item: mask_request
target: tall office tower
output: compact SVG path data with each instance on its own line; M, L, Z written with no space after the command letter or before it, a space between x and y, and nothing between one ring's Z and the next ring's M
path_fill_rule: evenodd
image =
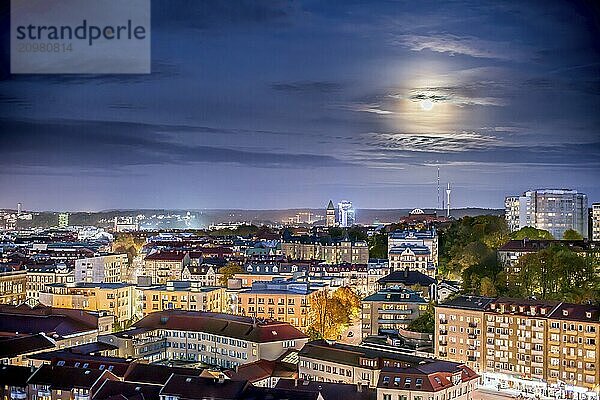
M588 238L588 211L587 196L574 190L562 189L541 189L528 191L520 196L510 196L505 198L505 218L511 231L515 231L524 227L528 226L549 231L557 239L562 239L563 235L566 230L572 229L581 234L584 238Z
M335 226L336 221L335 212L335 208L332 201L330 200L326 209L326 225L327 227L331 227Z
M592 240L595 241L600 241L600 203L594 203L592 206Z
M339 222L340 227L348 227L354 225L355 221L355 212L352 206L352 202L345 200L344 200L339 203L338 202Z

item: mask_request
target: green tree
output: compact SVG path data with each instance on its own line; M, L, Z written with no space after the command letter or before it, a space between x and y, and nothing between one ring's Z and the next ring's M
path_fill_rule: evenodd
M221 286L226 287L228 280L232 278L237 274L244 272L243 268L238 264L230 261L227 265L219 269L219 275L220 273L219 282Z
M545 230L541 229L537 229L533 227L526 226L510 234L510 238L517 240L522 240L526 238L529 239L536 240L541 239L550 240L554 239L551 233Z
M410 331L424 333L428 333L433 334L435 330L435 313L433 305L430 303L425 311L421 314L409 324L408 329Z
M379 233L381 234L376 234L372 236L368 239L369 251L369 258L376 258L383 259L387 258L388 242L388 236L384 233Z
M566 240L581 240L583 239L582 235L578 232L572 229L567 229L563 234L563 239Z

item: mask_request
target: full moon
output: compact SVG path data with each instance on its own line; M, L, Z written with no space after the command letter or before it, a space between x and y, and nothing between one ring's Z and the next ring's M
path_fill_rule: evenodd
M434 105L432 101L427 99L420 101L420 106L423 110L428 111L430 111L433 107Z

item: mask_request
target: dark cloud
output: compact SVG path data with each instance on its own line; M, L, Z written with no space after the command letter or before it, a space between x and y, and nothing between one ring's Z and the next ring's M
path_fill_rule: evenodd
M230 163L259 168L308 168L342 166L347 164L331 156L253 151L211 146L193 145L183 142L169 141L169 133L191 132L202 133L213 128L203 128L150 125L146 124L103 121L18 121L4 120L2 139L12 145L0 147L0 164L7 166L41 166L95 168L117 168L140 165L173 165L191 163Z
M297 82L275 83L270 86L275 90L278 91L294 93L328 93L337 92L343 89L343 85L337 82L319 81L300 81L302 82Z

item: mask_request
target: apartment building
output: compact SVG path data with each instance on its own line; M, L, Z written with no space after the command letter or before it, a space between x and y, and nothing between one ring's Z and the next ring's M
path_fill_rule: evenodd
M435 333L437 338L434 344L435 354L440 358L455 362L463 363L476 371L483 371L485 366L484 349L484 314L492 299L483 297L471 296L459 296L435 307Z
M143 273L146 276L150 276L153 284L166 284L167 281L180 280L184 267L190 265L190 260L189 253L184 251L157 251L152 253L151 253L144 258Z
M26 269L27 281L26 289L27 295L27 299L32 299L38 302L40 293L46 285L56 283L67 283L74 282L74 270L69 268L63 263L53 264L35 264L27 265Z
M378 335L382 333L393 333L397 334L402 330L407 329L411 322L419 316L427 309L427 302L416 292L409 289L399 288L391 288L387 289L383 289L361 300L361 320L362 334L363 338L370 335Z
M479 377L473 370L459 363L449 363L438 361L422 366L418 365L408 368L385 368L381 371L377 387L377 400L444 400L448 399L465 400L471 400L478 383Z
M505 198L505 218L510 230L515 231L527 226L549 231L557 239L562 239L565 231L571 229L581 234L584 238L588 238L588 202L587 195L574 190L562 189L540 189L527 191L520 196L510 196Z
M129 321L136 315L137 305L137 298L134 285L119 283L75 283L71 284L59 283L46 285L40 295L40 303L51 307L68 308L78 309L92 311L105 311L115 316L116 322L121 323Z
M282 244L282 250L283 256L293 260L320 260L330 264L340 264L344 263L357 264L367 264L369 260L369 251L367 243L363 241L337 240L333 240L329 238L307 237L284 237Z
M257 281L252 284L252 288L243 290L236 293L232 293L232 304L238 303L235 313L242 315L266 319L274 319L280 321L286 322L303 331L307 329L311 322L309 316L310 304L313 293L317 291L311 288L309 284L304 282L286 281L281 280L279 281Z
M494 298L459 296L436 307L436 331L438 338L435 344L435 352L438 357L452 361L467 363L484 376L484 381L488 386L513 388L519 390L525 390L538 395L576 397L584 394L589 399L598 397L591 392L600 384L598 342L600 338L600 307L592 305L581 305L558 302L526 299Z
M151 313L134 324L132 329L116 334L122 337L126 336L133 343L140 338L146 338L145 347L163 341L162 356L166 359L192 363L198 363L225 368L231 368L263 359L268 360L275 360L290 349L299 350L308 340L307 336L288 323L226 314L174 310ZM113 344L126 343L115 339L114 334L100 340ZM152 355L156 359L156 354Z
M201 311L220 312L224 310L226 302L225 288L203 286L201 281L169 281L164 285L155 285L146 287L140 286L137 287L138 296L141 315L145 316L150 313L160 311L175 309L190 311Z
M102 254L91 257L75 260L75 267L74 274L75 282L92 283L116 283L123 282L126 275L126 270L128 263L128 258L127 254Z
M388 368L413 368L417 366L426 366L434 370L438 369L435 359L421 357L401 352L390 351L361 345L359 346L324 340L315 340L306 344L299 352L298 375L300 379L315 381L345 383L377 388L382 372Z
M0 266L0 304L19 304L26 300L27 274L25 269L19 269L8 266Z

